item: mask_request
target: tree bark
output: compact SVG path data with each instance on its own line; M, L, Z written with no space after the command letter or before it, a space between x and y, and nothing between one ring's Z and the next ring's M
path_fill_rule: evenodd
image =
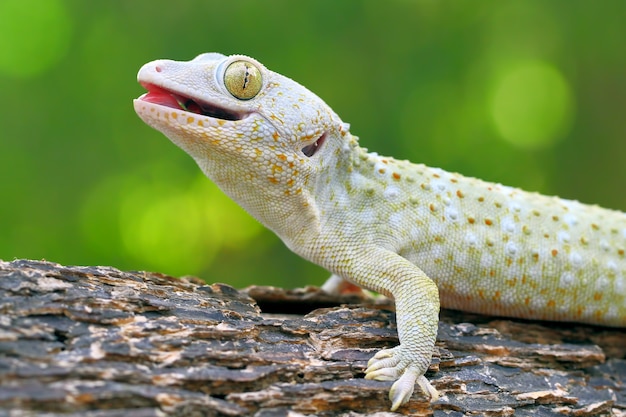
M442 310L436 352L427 376L442 396L432 404L419 392L395 414L389 412L388 391L391 383L363 380L367 361L377 350L398 344L392 302L356 295L340 297L326 295L317 288L286 290L269 287L253 287L240 291L224 284L207 285L196 278L175 278L156 273L120 271L110 267L69 267L47 262L20 260L0 263L0 416L92 416L96 417L207 416L254 416L307 415L328 416L383 415L446 416L491 415L575 416L626 415L626 335L624 330L558 323L542 323L494 318Z

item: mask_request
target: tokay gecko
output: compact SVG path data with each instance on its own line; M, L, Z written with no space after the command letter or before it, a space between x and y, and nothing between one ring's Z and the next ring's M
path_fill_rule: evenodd
M433 400L439 395L424 375L430 363L437 334L439 306L471 312L530 319L570 321L610 326L626 327L626 214L574 201L550 197L372 153L359 146L349 127L319 97L289 78L269 70L251 57L208 53L187 62L156 60L141 67L137 79L148 92L133 102L138 115L189 154L208 177L255 218L278 235L293 252L333 272L324 289L339 290L344 280L395 298L399 346L380 351L368 362L367 379L394 381L389 394L393 411L410 399L416 382Z

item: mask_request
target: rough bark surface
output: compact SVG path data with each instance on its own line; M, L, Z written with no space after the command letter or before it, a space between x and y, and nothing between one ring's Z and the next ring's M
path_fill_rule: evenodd
M177 279L157 273L124 272L108 267L68 267L46 262L19 260L0 263L0 416L80 416L109 417L283 415L352 416L367 415L462 416L479 415L502 416L576 416L625 415L626 408L626 337L624 329L609 329L587 326L517 321L442 311L436 352L428 376L442 397L431 405L420 392L396 413L390 413L387 395L390 383L362 380L367 361L378 349L398 344L391 302L358 297L331 297L314 288L289 291L268 287L255 287L240 291L223 284L207 285L195 278Z

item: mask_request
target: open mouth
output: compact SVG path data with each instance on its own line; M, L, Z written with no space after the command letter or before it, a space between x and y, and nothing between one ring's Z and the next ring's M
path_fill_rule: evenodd
M240 120L244 118L246 114L234 112L205 102L198 101L164 89L153 84L145 83L140 83L148 92L139 98L140 100L164 106L210 117L215 118L232 121Z
M141 96L139 100L175 109L223 120L234 121L242 120L250 114L227 109L208 103L196 100L168 90L153 84L141 82L141 84L148 92ZM323 133L316 141L302 148L301 151L305 156L310 158L316 154L324 144L327 137L327 133Z

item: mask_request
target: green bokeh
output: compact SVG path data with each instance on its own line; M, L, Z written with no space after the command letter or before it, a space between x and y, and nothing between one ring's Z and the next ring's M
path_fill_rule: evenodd
M0 7L0 74L16 77L29 77L39 75L50 69L62 59L66 52L70 42L72 22L67 13L66 4L61 0L1 0Z
M132 110L132 99L143 93L134 76L141 65L156 58L189 59L202 52L242 53L255 57L271 69L296 79L324 98L371 150L511 185L626 210L626 121L626 1L614 0L598 2L542 0L515 2L374 1L216 1L114 0L103 2L76 0L0 0L0 258L43 258L69 264L104 264L126 269L149 269L177 275L195 274L211 282L221 281L240 286L257 283L291 286L322 283L328 273L291 254L277 238L260 226L201 175L194 162L159 133L143 124Z
M521 148L536 149L551 147L569 131L574 106L569 85L560 72L547 62L535 61L517 65L505 73L495 82L491 108L492 114L497 132L506 140Z

